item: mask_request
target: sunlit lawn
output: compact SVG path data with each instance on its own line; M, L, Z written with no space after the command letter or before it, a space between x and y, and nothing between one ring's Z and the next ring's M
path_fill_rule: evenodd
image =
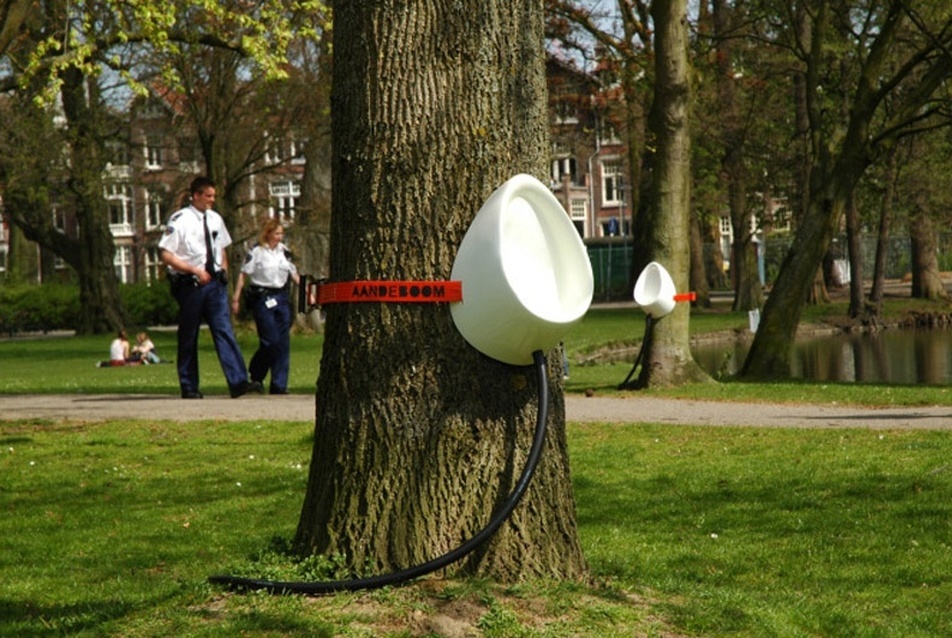
M147 420L87 424L49 421L0 422L0 636L176 636L425 636L429 621L443 614L469 623L477 636L939 636L952 634L952 469L952 434L946 432L673 427L669 425L569 425L569 441L581 536L594 584L525 583L516 587L452 580L369 593L343 594L311 600L257 595L223 595L205 582L208 575L260 568L250 558L267 550L274 537L291 538L303 498L311 443L309 423L243 422L173 423Z
M166 364L97 368L95 363L108 358L108 349L112 336L55 336L44 338L25 338L0 340L0 393L107 393L122 392L178 394L179 387L175 364ZM323 336L319 334L301 334L293 336L290 382L290 391L313 393L317 376ZM200 388L207 394L227 394L227 387L208 329L202 331L199 341ZM174 361L176 357L176 335L174 329L149 331L158 352L163 359ZM257 346L257 338L253 330L244 327L236 332L246 362L250 360Z
M799 430L683 427L649 424L569 424L569 445L581 537L594 579L589 583L527 583L512 587L460 580L315 599L225 595L206 584L208 574L266 567L252 558L267 555L275 537L285 543L293 534L305 490L313 423L221 422L171 423L148 419L99 423L45 420L0 423L0 636L18 636L417 636L438 635L438 618L449 617L479 636L952 636L952 434L944 431ZM104 336L0 340L0 393L178 392L174 365L98 369L94 365L109 349ZM716 400L758 400L886 405L952 404L946 388L798 382L764 384L731 382L650 391L659 394ZM630 344L640 339L641 320L628 309L595 309L565 341L571 356L614 342ZM313 393L322 343L321 335L294 335L291 391ZM628 363L573 367L567 390L613 395ZM207 392L227 392L208 334L201 341L202 389ZM746 324L740 313L704 314L691 324L714 332ZM161 356L174 359L175 332L152 331ZM238 334L247 359L257 345L253 331L242 329Z

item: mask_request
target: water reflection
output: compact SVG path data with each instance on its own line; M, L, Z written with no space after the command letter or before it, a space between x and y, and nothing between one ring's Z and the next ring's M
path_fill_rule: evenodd
M792 377L819 381L874 382L897 384L925 384L944 385L952 383L952 330L886 330L877 333L863 334L841 334L800 339L794 344L791 359ZM742 364L750 345L750 339L719 342L701 343L691 346L695 358L702 368L713 375L735 375Z

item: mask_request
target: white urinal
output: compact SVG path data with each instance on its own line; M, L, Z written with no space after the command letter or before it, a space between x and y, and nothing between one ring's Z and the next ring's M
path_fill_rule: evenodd
M451 277L462 282L463 301L451 305L451 314L456 326L468 343L491 358L514 365L527 365L533 362L532 352L555 347L569 328L580 321L590 306L594 288L592 270L586 249L568 215L548 188L534 177L520 173L500 186L481 207L464 237L455 260Z

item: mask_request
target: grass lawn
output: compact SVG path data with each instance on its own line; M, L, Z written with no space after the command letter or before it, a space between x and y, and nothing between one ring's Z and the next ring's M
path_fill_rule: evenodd
M175 423L139 420L84 424L67 421L0 422L0 635L175 636L437 636L449 626L468 627L479 636L936 636L952 634L952 469L952 435L944 431L782 430L671 427L649 424L569 426L570 444L581 537L594 579L589 584L527 583L509 588L481 582L435 580L407 587L307 599L261 595L224 595L204 582L209 574L255 571L272 578L270 562L254 563L250 557L267 555L273 538L291 538L303 497L310 454L310 423L242 422Z
M593 578L587 583L532 582L506 587L487 582L431 579L406 587L314 598L224 594L205 583L210 574L243 572L275 579L288 567L278 548L293 535L303 497L312 442L312 423L218 422L173 423L149 418L99 423L47 420L0 422L0 636L445 636L933 636L952 635L952 433L943 431L823 430L677 427L647 423L569 425L568 433L580 533ZM178 392L173 365L96 369L108 349L108 337L0 340L0 392ZM651 392L695 398L856 403L883 405L952 404L945 388L838 384L730 382ZM597 309L565 340L571 356L641 337L641 321L629 311ZM292 391L313 393L322 337L298 334L293 340ZM627 365L573 367L567 390L609 392L627 372ZM207 334L202 336L202 390L225 394L225 385ZM738 313L705 314L691 325L718 332L746 322ZM174 358L174 333L152 331L161 356ZM247 358L255 347L254 333L238 332Z
M119 393L179 394L179 386L175 364L166 364L97 368L94 364L109 357L108 348L112 337L108 335L95 336L60 336L44 338L20 338L0 340L0 393L76 393L80 394ZM318 334L293 335L289 391L313 393L318 372L323 336ZM227 395L228 389L208 329L202 331L199 341L200 388L204 393ZM162 359L173 361L176 357L176 334L173 330L153 330L149 332ZM257 347L257 338L253 328L244 327L236 332L245 360L249 362Z

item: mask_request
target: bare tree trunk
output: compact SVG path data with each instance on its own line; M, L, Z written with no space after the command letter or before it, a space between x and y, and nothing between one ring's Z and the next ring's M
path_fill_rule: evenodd
M652 233L644 237L654 259L662 264L670 273L679 291L686 290L690 265L689 240L690 193L690 99L691 95L687 35L686 0L656 0L652 5L652 15L655 21L656 83L655 99L649 119L657 144L652 187ZM710 379L696 363L690 351L688 330L689 306L680 303L671 315L655 323L653 337L647 341L636 387L674 385L687 381Z
M941 280L938 262L936 234L934 222L928 214L923 211L918 211L910 218L910 232L912 255L912 278L911 297L934 300L939 299L946 299L948 296Z
M86 82L81 72L71 68L63 72L63 111L73 133L70 144L74 167L68 186L79 224L78 263L74 265L77 271L80 287L80 319L76 330L78 334L95 334L113 332L124 326L123 310L113 263L115 248L109 225L108 212L103 193L102 174L105 163L101 146L102 135L96 129L96 93L93 89L94 82Z
M850 270L849 288L850 292L850 301L848 313L850 317L857 318L865 314L865 298L863 286L864 270L859 212L856 202L855 189L849 195L846 207L846 220L848 259Z
M759 308L764 299L757 269L756 252L751 225L752 216L747 203L747 169L745 161L746 132L744 123L738 112L735 93L735 62L733 53L732 22L731 9L724 0L715 0L712 4L712 14L715 40L717 48L717 97L722 129L724 151L721 164L727 184L728 204L733 228L731 266L734 295L733 309L742 311Z
M710 289L705 267L705 251L700 228L700 224L696 215L692 215L690 222L690 261L689 288L696 293L696 306L707 308L711 307Z
M885 181L885 188L881 202L874 268L872 285L869 297L870 311L875 314L880 314L882 306L886 274L886 263L888 252L888 241L890 234L890 224L892 219L898 173L898 145L890 150L887 161Z
M542 2L538 0L486 0L400 5L378 0L335 6L333 199L331 271L334 280L448 279L456 251L474 213L496 187L518 172L547 175L548 157ZM478 532L513 486L530 446L539 390L530 370L493 361L465 344L444 305L363 303L328 305L325 343L319 379L315 442L307 490L295 541L302 553L339 554L356 570L386 571L409 567L445 553ZM531 576L578 578L586 571L578 539L566 447L560 365L552 358L550 421L544 455L525 499L490 542L460 565L464 572L508 581Z

